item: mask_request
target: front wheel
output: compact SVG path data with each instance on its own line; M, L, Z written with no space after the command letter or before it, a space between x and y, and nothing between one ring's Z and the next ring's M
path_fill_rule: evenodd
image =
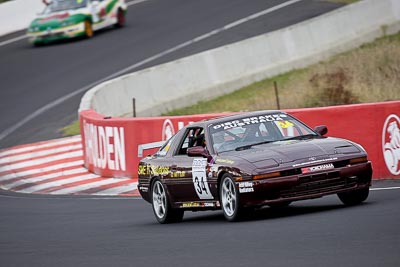
M366 200L369 194L369 187L365 188L359 189L356 190L347 192L339 193L338 194L339 199L341 200L343 204L348 205L356 205L361 203Z
M89 20L85 20L84 25L84 29L85 37L87 38L91 38L93 35L93 31L92 24Z
M166 192L165 187L159 179L157 178L154 182L152 186L152 205L154 213L156 218L159 223L163 224L182 221L184 213L184 211L179 209L172 209L169 202Z
M232 177L228 174L224 174L221 180L220 187L220 197L222 209L225 217L228 221L236 221L240 220L243 214L243 209L240 205L240 201L239 194L234 181Z

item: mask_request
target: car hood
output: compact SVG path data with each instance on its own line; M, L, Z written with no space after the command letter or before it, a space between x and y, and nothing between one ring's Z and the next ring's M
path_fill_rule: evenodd
M63 26L60 24L66 21L73 22L78 22L83 21L86 17L88 13L88 12L87 8L82 8L80 9L68 11L63 11L46 14L39 15L36 19L32 21L30 27L58 27Z
M290 163L308 162L317 160L330 158L336 155L345 154L354 154L362 152L360 148L353 143L349 141L337 138L317 138L319 139L299 140L292 140L275 142L261 145L257 145L245 150L237 151L231 151L220 155L223 156L228 160L246 162L251 163L256 168L266 168L277 167L281 164Z

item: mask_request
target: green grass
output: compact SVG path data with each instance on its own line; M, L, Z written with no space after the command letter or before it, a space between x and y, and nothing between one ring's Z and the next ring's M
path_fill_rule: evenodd
M273 84L275 80L279 87L284 87L294 79L298 79L304 75L305 69L296 70L261 81L252 84L229 94L218 97L208 101L201 101L195 105L171 111L162 115L177 115L196 114L227 112L267 109L278 109L275 99L275 92Z
M8 1L12 1L10 0L0 0L0 4Z
M63 136L71 136L80 134L80 124L79 120L77 120L68 125L61 129Z

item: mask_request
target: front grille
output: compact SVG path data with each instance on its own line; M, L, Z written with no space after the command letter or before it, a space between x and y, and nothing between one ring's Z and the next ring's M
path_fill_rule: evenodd
M62 32L58 32L56 33L52 33L41 36L44 38L59 37L63 36L65 34Z
M357 177L340 177L339 172L329 172L325 173L312 175L300 176L300 184L286 190L282 190L280 193L281 197L284 198L298 197L317 194L330 192L343 189L350 188L354 187L357 183Z

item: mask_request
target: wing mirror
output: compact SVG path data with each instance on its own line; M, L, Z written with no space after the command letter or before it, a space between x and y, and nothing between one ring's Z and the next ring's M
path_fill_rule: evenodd
M198 157L200 156L206 158L210 161L212 158L207 149L201 146L195 146L187 149L187 155L190 157Z
M321 135L322 136L326 135L328 133L328 129L327 126L323 125L319 125L321 126L316 126L314 129L314 131Z
M187 149L187 155L190 157L202 156L203 157L208 157L209 155L208 151L203 147L201 146L195 146Z

